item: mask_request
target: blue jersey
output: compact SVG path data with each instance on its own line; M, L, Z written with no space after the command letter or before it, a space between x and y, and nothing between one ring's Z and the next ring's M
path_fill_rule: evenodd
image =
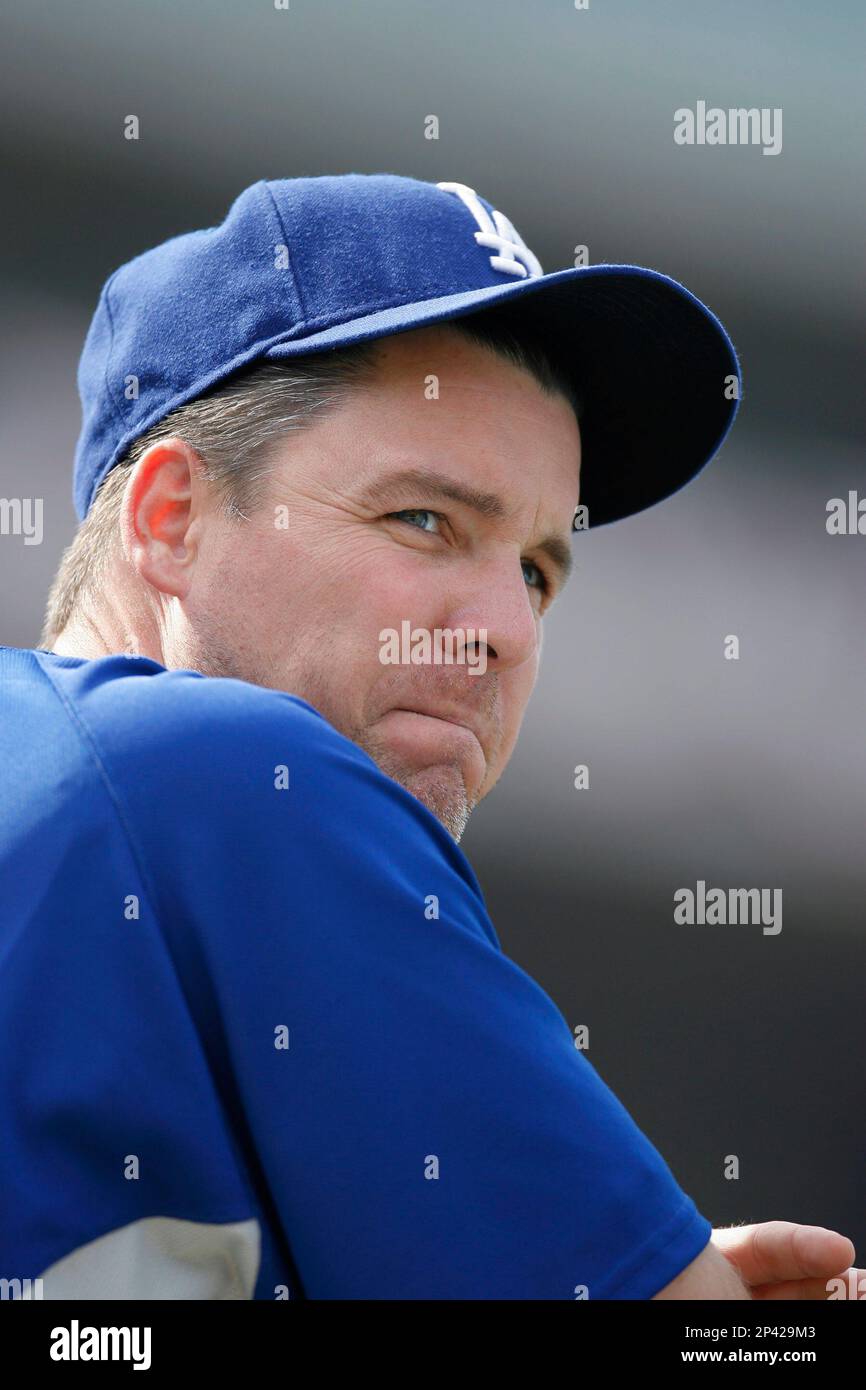
M580 1049L551 997L503 952L468 860L431 813L300 698L243 682L166 669L149 659L116 655L92 661L0 646L0 1277L45 1298L644 1299L672 1280L705 1247L713 1229Z

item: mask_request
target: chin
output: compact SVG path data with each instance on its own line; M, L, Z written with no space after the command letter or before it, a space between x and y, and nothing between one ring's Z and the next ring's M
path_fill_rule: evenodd
M474 803L468 796L463 775L458 767L450 764L435 765L424 768L402 766L396 759L387 758L375 759L383 772L401 785L426 807L440 822L455 841L459 843L467 824Z

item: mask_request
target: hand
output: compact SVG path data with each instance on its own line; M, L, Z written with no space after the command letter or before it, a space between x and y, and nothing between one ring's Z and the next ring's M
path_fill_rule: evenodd
M712 1242L737 1270L741 1278L749 1287L753 1299L825 1300L829 1298L827 1283L840 1276L845 1282L848 1297L866 1298L866 1271L851 1269L855 1254L853 1243L839 1233L821 1227L802 1225L785 1221L771 1221L713 1230Z

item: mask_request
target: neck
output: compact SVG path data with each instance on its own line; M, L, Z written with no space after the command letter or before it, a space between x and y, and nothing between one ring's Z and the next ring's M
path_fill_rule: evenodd
M162 661L161 654L151 650L140 625L127 619L126 615L104 612L83 612L75 616L54 640L51 649L58 654L94 659L114 654L134 654L148 656L157 661Z

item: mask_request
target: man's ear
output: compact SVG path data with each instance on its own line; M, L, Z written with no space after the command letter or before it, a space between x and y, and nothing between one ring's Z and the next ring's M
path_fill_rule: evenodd
M159 592L184 599L189 588L196 556L201 484L199 476L202 465L199 455L183 439L173 437L151 445L134 467L124 492L121 513L121 529L124 554L139 576Z

